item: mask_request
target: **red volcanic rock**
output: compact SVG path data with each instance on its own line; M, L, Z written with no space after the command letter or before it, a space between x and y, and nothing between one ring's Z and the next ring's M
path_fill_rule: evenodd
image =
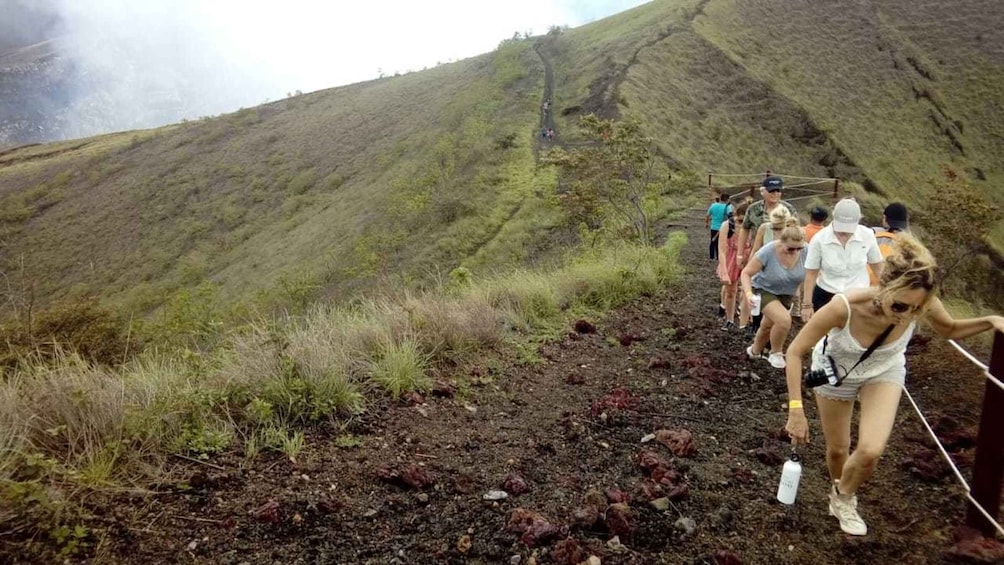
M528 547L534 547L538 544L567 534L567 528L560 527L553 524L540 514L536 512L522 508L517 508L512 511L506 529L511 532L521 534L520 541Z
M692 433L688 430L683 429L679 430L658 430L655 434L655 440L664 445L677 457L689 457L695 454L697 450L694 444Z
M587 559L588 555L574 538L569 537L556 543L551 550L551 557L554 562L560 565L578 565Z
M595 325L583 319L579 319L574 324L574 328L577 333L584 334L589 334L596 333L597 330Z
M530 487L526 480L520 475L516 473L510 473L502 480L501 488L510 494L515 495L519 495L528 492Z
M637 526L637 517L635 511L629 507L627 503L618 503L609 506L604 516L604 522L611 533L618 536L623 540L630 539Z

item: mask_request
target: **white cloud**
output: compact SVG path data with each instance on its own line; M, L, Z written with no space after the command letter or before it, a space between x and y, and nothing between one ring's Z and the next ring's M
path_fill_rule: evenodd
M379 69L387 74L410 71L487 52L517 31L543 34L550 25L576 25L643 3L639 0L511 0L504 2L445 0L370 0L365 2L297 0L56 0L68 38L65 50L87 77L77 99L78 120L74 136L110 129L97 110L112 103L119 109L115 129L147 126L231 110L278 98L294 90L310 91L375 78ZM157 100L176 99L183 108L178 115L167 116L167 108L150 107L151 92Z

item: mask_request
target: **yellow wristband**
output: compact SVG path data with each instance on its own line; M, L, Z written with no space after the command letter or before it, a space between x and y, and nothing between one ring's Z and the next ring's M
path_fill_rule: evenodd
M754 292L751 290L747 291L746 290L746 295L749 296L753 296Z
M789 400L788 405L789 409L801 409L803 408L803 404L802 400Z

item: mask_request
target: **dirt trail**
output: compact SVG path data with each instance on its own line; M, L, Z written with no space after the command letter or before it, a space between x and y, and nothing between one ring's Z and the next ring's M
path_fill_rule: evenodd
M689 270L678 284L657 296L641 298L596 323L596 333L570 332L565 340L542 347L541 361L528 365L514 360L488 361L457 377L459 393L443 390L417 405L383 404L342 430L358 435L362 448L336 448L333 432L311 432L296 465L279 454L267 454L249 463L236 454L212 462L220 468L189 464L175 469L187 486L146 499L120 498L94 510L93 526L104 535L99 552L113 562L194 563L526 563L535 552L539 563L579 563L593 553L606 563L946 563L952 528L963 520L963 500L925 442L916 418L904 407L887 456L861 496L862 512L872 532L862 539L843 536L826 512L826 483L818 424L812 422L815 443L802 453L805 471L797 505L788 509L774 500L781 463L789 450L779 431L784 421L784 377L765 363L747 361L740 336L721 331L713 313L717 288L710 277L702 210L693 210L684 225L690 239L681 258ZM958 382L981 383L976 375L958 375L948 383L937 367L958 362L933 342L913 349L911 383L920 402L952 413L964 433L977 410L976 395ZM598 521L582 501L592 488L629 500ZM641 444L642 437L659 429L676 430L678 456L656 441ZM483 495L501 487L513 494L507 500L485 501ZM673 499L657 510L649 501L657 490ZM910 468L926 467L931 477L922 481ZM624 546L607 544L615 531ZM683 429L692 434L692 454ZM531 531L520 532L519 518Z

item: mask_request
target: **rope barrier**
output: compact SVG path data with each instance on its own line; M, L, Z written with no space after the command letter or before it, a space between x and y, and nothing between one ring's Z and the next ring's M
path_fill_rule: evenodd
M829 179L822 177L798 177L794 175L782 175L779 173L771 173L770 177L779 177L783 179L796 179L802 181L828 181L831 183L837 179ZM707 173L713 177L756 177L762 179L767 175L764 173L714 173L710 171Z
M966 497L1003 536L1004 534L1004 526L994 520L988 512L973 498L969 484L964 478L951 457L945 449L929 424L911 395L904 384L902 389L921 420L925 428L936 444L939 450L966 491Z
M972 362L979 367L984 371L989 371L988 365L984 364L954 340L949 339L948 342Z

